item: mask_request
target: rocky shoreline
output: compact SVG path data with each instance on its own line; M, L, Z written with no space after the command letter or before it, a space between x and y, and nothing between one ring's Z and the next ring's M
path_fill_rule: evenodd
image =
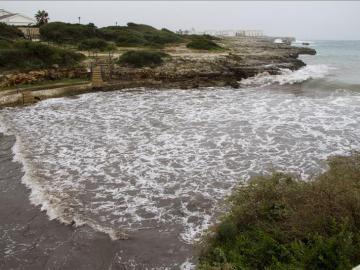
M278 74L284 69L296 70L306 65L297 57L302 54L314 55L317 51L308 47L297 47L285 44L275 44L271 38L258 38L254 39L234 37L228 37L217 42L225 49L220 51L196 51L188 49L184 44L166 47L163 51L171 56L164 64L153 68L136 68L126 67L114 64L106 64L107 60L106 56L99 57L98 61L102 68L103 78L106 84L100 89L93 89L90 84L65 88L61 87L49 90L43 89L25 90L31 98L24 102L23 90L0 91L0 106L20 105L33 102L52 97L58 97L94 91L105 91L139 87L163 89L170 88L188 89L201 87L228 86L238 88L240 80L265 72L272 74ZM4 85L11 85L21 82L21 77L31 82L58 78L81 78L87 77L85 70L90 70L89 66L71 71L58 70L54 69L48 71L32 71L26 74L22 73L7 75L1 80Z
M119 85L124 85L132 87L152 87L169 88L171 87L184 89L191 88L215 86L227 86L238 87L238 81L265 72L272 74L279 74L282 69L296 70L306 65L297 57L302 54L314 55L317 51L308 47L297 47L285 44L275 44L271 38L257 38L255 39L231 37L222 39L219 43L227 50L218 52L196 52L190 51L184 46L170 47L165 49L165 52L171 55L171 59L167 61L161 66L154 68L134 68L115 66L111 73L111 79L105 89L111 89Z

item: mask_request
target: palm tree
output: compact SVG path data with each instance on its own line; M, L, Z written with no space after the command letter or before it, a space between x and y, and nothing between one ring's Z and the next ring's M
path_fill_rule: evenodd
M48 13L44 10L39 10L35 15L35 17L37 21L37 25L40 26L45 24L48 23L49 17Z

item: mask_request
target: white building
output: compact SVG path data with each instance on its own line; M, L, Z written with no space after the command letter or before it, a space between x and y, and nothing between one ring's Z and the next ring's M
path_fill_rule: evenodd
M264 35L262 31L260 30L238 30L235 35L237 36L246 37L262 37Z
M19 13L12 13L3 9L0 9L0 23L4 23L10 25L19 26L23 26L34 25L36 24L36 20L32 18L26 16Z

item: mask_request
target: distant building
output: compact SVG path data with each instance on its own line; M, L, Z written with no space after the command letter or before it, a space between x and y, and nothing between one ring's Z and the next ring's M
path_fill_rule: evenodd
M36 20L19 13L14 13L7 11L3 9L0 9L0 23L4 23L9 25L20 26L25 26L34 25L36 24Z
M263 32L260 30L238 30L235 35L237 36L244 37L260 37L264 36Z
M188 35L189 33L189 31L187 30L178 29L180 30L176 31L177 34L182 35Z
M198 34L200 33L196 31L195 28L191 28L190 30L184 30L180 29L177 31L176 32L177 34L184 35L191 35Z
M226 37L235 36L236 31L234 30L219 30L221 31L217 31L215 35L218 36Z
M262 31L260 30L233 30L229 29L217 30L211 30L197 31L193 28L189 29L191 30L181 30L181 29L176 32L179 34L185 35L196 34L200 34L198 35L206 34L221 37L231 37L235 36L252 37L263 37L264 35Z

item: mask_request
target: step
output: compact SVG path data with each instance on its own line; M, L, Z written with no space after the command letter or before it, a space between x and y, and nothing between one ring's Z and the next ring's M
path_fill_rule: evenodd
M32 91L23 91L22 94L23 100L23 104L29 103L33 103L35 101L33 96L32 95Z
M91 79L93 88L94 87L102 87L104 84L102 77L101 67L99 66L94 66L92 70L92 74Z

